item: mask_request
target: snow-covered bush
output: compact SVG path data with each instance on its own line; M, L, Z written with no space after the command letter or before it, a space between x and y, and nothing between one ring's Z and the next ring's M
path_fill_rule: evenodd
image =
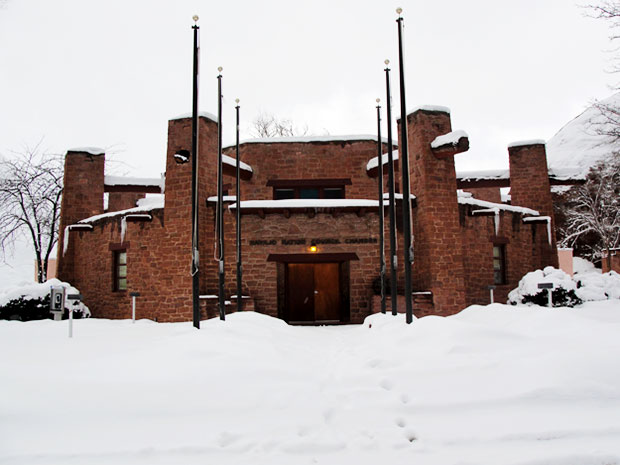
M520 281L518 287L508 294L508 300L510 305L525 304L532 304L544 306L548 305L548 290L538 288L538 283L553 283L552 299L554 307L561 307L566 306L570 307L581 304L583 301L577 294L577 285L569 275L563 271L550 266L540 270L536 270L526 274Z
M51 287L61 286L65 288L65 297L63 319L69 318L69 309L73 309L73 317L77 319L90 317L90 312L87 306L80 302L66 298L70 294L78 294L79 292L76 288L67 283L54 278L44 283L38 283L20 287L8 292L0 297L0 319L27 321L34 320L47 319L53 317L49 310L50 304L50 297Z
M611 299L620 299L620 274L614 271L602 274L599 269L598 272L576 273L573 278L576 282L577 287L576 294L584 301L591 301Z

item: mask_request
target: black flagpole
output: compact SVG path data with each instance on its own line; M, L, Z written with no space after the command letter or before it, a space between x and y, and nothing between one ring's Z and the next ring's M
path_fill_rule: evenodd
M411 240L411 210L409 170L408 144L407 135L407 120L405 96L404 65L403 34L403 18L400 16L402 9L398 7L397 12L399 16L397 20L398 28L399 52L400 103L401 111L401 132L400 137L401 143L400 147L401 153L400 153L402 169L403 207L404 262L405 278L405 287L406 321L408 325L413 321L412 304L411 273L412 270L413 252Z
M192 122L192 229L192 266L191 270L192 280L193 325L193 327L200 329L199 283L200 282L199 265L199 240L198 236L199 226L198 221L199 217L198 188L198 132L199 128L198 115L198 85L199 63L199 25L193 24L193 95ZM199 19L196 14L193 19L196 23Z
M241 245L241 220L240 197L240 165L239 142L239 130L240 118L239 114L240 108L239 103L239 99L236 99L236 162L236 196L235 200L237 208L236 209L236 232L237 254L237 311L239 312L243 310L242 292L242 268Z
M392 315L397 315L397 254L396 231L395 204L394 168L393 151L392 126L391 101L390 74L389 62L386 58L385 62L386 66L385 70L386 74L387 114L387 128L388 150L388 179L389 201L389 217L390 249L391 283L391 299ZM383 169L381 162L381 174Z
M224 286L225 282L224 269L224 231L223 208L223 183L222 160L222 74L221 76L222 67L218 68L219 73L217 77L218 81L218 165L217 188L217 225L218 247L219 256L218 257L218 265L219 287L218 291L219 303L219 312L221 320L225 320L225 299Z
M381 127L380 99L376 98L377 109L378 157L378 178L379 212L379 238L380 260L381 304L381 313L386 314L385 289L385 269L384 236L384 215L383 186L383 173L382 150Z

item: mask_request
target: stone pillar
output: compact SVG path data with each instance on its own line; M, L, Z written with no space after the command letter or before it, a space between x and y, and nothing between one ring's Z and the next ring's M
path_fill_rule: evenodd
M451 132L451 122L449 113L433 107L429 109L419 109L408 115L408 134L410 165L411 191L417 198L417 207L413 209L415 229L414 234L414 248L413 289L420 291L432 291L436 315L448 315L456 313L465 307L465 278L460 230L455 168L453 155L436 155L431 148L431 144L436 137Z
M105 155L104 150L92 148L69 149L65 156L64 175L63 179L64 185L61 206L57 260L57 276L60 280L73 282L73 250L71 236L69 234L68 247L64 255L65 227L91 216L103 213L104 179Z
M169 120L166 169L164 223L168 240L167 249L170 255L169 265L166 270L175 292L171 302L177 314L181 314L183 319L192 320L192 279L190 275L191 256L192 210L191 196L192 180L191 143L192 125L191 117ZM206 199L210 196L216 195L217 163L217 124L214 117L199 116L198 170L200 250L200 293L204 295L212 283L217 281L216 265L213 259L214 222L213 209L206 206ZM191 157L184 163L177 163L183 159L174 155L182 152Z
M547 216L551 218L551 246L547 237L546 225L540 224L535 226L540 233L536 235L536 240L539 244L540 262L537 266L541 268L550 265L558 268L557 245L555 231L555 225L552 199L547 164L545 144L544 140L533 140L529 141L516 142L509 145L510 186L511 202L512 206L520 206L537 210L541 216Z

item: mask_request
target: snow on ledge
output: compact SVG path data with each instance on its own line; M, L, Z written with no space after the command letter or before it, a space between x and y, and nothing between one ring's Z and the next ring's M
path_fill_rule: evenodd
M222 162L225 164L230 165L236 168L236 158L231 157L226 155L222 155ZM240 169L243 170L253 173L253 170L251 166L241 161L240 162Z
M508 148L512 148L517 147L535 145L546 145L546 144L545 140L539 139L533 139L531 140L526 140L511 142L513 143L508 144Z
M462 130L458 130L436 137L431 144L431 149L436 149L443 146L449 145L456 146L461 138L468 138L468 134Z
M199 111L198 114L199 117L203 117L209 119L214 122L218 122L217 116L216 116L211 113L203 111ZM175 120L191 118L193 117L192 111L188 113L185 113L169 119L171 120L169 121Z
M223 196L223 202L235 202L236 200L236 196L228 195L227 196ZM208 202L217 203L218 198L216 197L218 196L211 196L207 198L207 200Z
M367 164L366 170L369 171L378 167L378 156L370 159ZM389 155L390 154L386 153L382 155L382 165L386 165L388 162ZM398 154L398 150L394 150L392 151L393 161L397 161L399 158Z
M155 209L159 209L164 207L164 196L161 196L161 199L157 199L157 201L152 201L144 205L128 209L96 215L81 220L76 224L90 224L102 219L106 218L110 218L118 216L123 216L130 215L136 213L141 213L150 211Z
M101 148L93 147L80 147L76 148L72 148L67 150L67 154L69 152L74 152L87 153L91 155L95 155L96 156L105 154L105 150Z
M349 207L379 207L379 201L367 199L286 199L284 200L257 200L241 201L239 204L242 209L254 208L259 209L299 208L326 208ZM232 209L236 209L238 204L234 203L227 208Z
M361 134L363 135L338 135L312 136L290 137L257 138L244 140L240 142L240 145L247 144L262 144L285 143L300 143L323 142L341 142L364 141L378 141L377 135ZM387 143L387 138L382 137L382 142ZM231 145L224 148L230 148L235 147L235 145Z
M444 113L451 114L451 109L445 106L433 105L421 105L416 107L415 107L407 112L407 116L418 111L439 112Z
M458 198L458 203L460 204L476 206L480 207L484 209L492 209L497 208L497 209L511 212L538 217L539 216L539 212L535 210L524 207L515 206L497 203L481 200L476 199L471 196L466 196L459 193Z
M471 180L475 181L479 180L500 179L509 179L510 175L508 169L496 169L494 170L486 170L464 171L457 171L456 174L457 179L465 181L469 181Z

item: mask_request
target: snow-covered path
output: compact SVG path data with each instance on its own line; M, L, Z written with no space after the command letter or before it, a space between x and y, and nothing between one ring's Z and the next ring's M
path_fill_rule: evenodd
M617 300L589 304L577 309L549 309L502 306L472 307L452 318L424 317L407 327L401 317L374 315L362 326L322 327L290 327L278 320L254 313L233 314L224 322L209 320L197 331L188 324L158 324L146 321L77 320L73 340L67 339L66 322L0 322L0 464L344 464L552 464L588 465L620 463L620 306Z

